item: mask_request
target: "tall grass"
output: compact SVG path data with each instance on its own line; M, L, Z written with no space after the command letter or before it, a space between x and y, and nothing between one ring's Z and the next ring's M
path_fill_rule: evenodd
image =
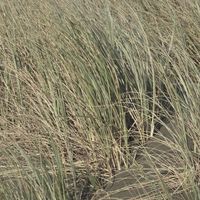
M102 0L98 1L38 0L1 0L0 9L0 114L0 199L35 199L90 199L95 191L101 188L117 170L130 167L134 161L132 149L145 142L147 137L152 137L157 129L173 118L177 119L177 134L180 134L180 143L184 143L185 136L189 135L195 143L192 153L183 145L181 150L184 159L193 159L194 152L199 156L200 110L200 3L196 0L175 0L127 1ZM199 182L191 178L184 187L196 191L195 199L199 197ZM188 166L193 178L198 173L195 165L192 161Z

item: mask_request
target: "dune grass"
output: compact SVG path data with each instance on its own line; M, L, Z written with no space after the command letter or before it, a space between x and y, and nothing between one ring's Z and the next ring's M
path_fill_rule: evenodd
M46 200L91 199L96 190L103 188L109 178L117 171L123 168L129 168L133 163L135 158L131 149L145 143L147 136L152 138L157 128L173 118L177 119L177 128L183 156L185 160L192 159L191 152L185 146L184 139L187 134L191 137L195 144L192 152L198 156L200 147L200 10L200 3L196 0L133 0L118 1L112 0L87 1L79 0L44 0L0 0L0 158L0 199L11 200ZM184 187L196 191L194 199L199 197L199 181L191 179L185 182ZM190 162L187 166L192 176L196 176L199 163ZM178 175L184 177L184 172Z

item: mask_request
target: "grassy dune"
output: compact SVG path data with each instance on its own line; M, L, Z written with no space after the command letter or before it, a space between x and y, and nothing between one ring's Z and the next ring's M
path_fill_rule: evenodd
M135 149L142 145L171 120L176 120L177 131L173 133L179 136L176 142L179 147L179 156L184 160L181 173L172 167L176 174L183 182L179 181L177 186L192 192L194 199L200 199L199 182L199 172L200 164L193 159L200 155L200 2L196 0L126 0L122 1L110 0L33 0L0 0L0 200L66 200L91 199L96 191L105 187L110 177L122 169L129 169L135 162ZM192 149L187 147L186 136L191 138L194 144ZM170 194L168 194L166 199L170 199ZM173 181L173 172L170 176Z

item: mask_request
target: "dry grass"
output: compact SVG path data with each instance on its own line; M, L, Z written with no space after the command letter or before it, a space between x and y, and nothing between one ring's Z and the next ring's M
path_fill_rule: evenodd
M200 109L199 99L200 95L200 5L198 0L150 0L119 1L109 0L91 1L37 0L1 0L0 5L0 176L0 198L7 200L13 199L28 200L58 199L62 200L73 199L90 199L95 191L103 187L109 178L119 170L130 167L135 161L132 148L144 143L166 122L174 118L178 119L176 134L180 134L176 143L181 143L180 152L185 161L191 158L191 152L199 157ZM200 194L197 181L192 179L184 185L184 189L190 188L193 192L194 198L198 199ZM189 135L195 144L193 150L186 149L185 135ZM194 175L197 171L192 161L187 167ZM183 177L181 173L177 175Z

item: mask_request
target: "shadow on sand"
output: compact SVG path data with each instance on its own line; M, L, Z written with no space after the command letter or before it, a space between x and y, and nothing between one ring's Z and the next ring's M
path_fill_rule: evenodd
M192 152L193 148L193 144L192 140L187 136L184 141L181 142L181 138L180 134L183 134L177 130L175 132L175 123L168 123L167 125L162 127L158 133L152 138L138 151L138 155L136 159L135 163L131 169L119 171L116 175L112 177L110 183L106 186L105 190L97 191L92 200L110 200L108 199L117 200L123 200L127 199L138 200L160 200L164 199L181 200L185 199L187 200L196 199L194 193L189 190L185 189L186 180L190 180L192 178L192 174L189 174L190 168L187 169L187 166L191 166L192 161L185 159L190 156L183 157L184 153L182 152ZM189 150L184 151L184 148L188 148Z

